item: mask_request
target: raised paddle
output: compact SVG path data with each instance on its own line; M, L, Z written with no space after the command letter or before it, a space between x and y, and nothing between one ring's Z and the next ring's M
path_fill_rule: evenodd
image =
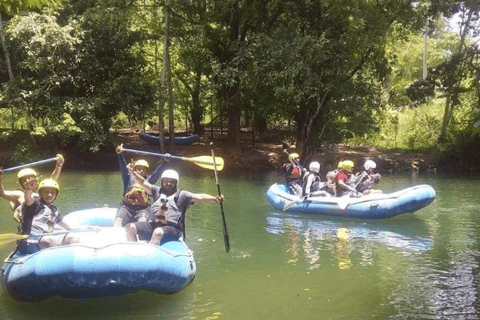
M56 161L56 158L50 158L48 159L42 160L34 162L27 164L21 165L14 167L3 169L1 170L4 172L10 172L15 171L19 169L24 169L22 168L30 167L42 164L51 162Z
M310 193L289 202L285 204L282 210L285 211L289 209L295 205L299 203L303 202L308 199L307 198L319 190L317 190L310 192ZM325 187L327 183L325 182L324 182L320 184L318 189L321 189Z
M295 163L301 170L305 172L307 171L296 159L292 159ZM287 149L284 149L284 151L289 157L290 159L290 153L288 153Z
M212 158L211 156L200 156L191 158L175 156L171 156L171 158L176 159L187 161L195 164L203 168L211 170L215 170L219 171L223 170L224 162L223 158L219 157ZM124 152L128 152L133 153L158 157L166 157L165 154L156 153L143 151L130 149L123 149Z
M229 237L226 222L223 206L223 202L220 202L221 213L223 222L223 227L224 243L226 251L227 253L230 250ZM219 183L217 171L215 163L216 162L216 158L214 154L213 143L210 143L211 147L212 156L214 163L214 169L217 188L218 194L221 198L222 197Z
M89 229L78 229L61 231L48 233L42 233L26 235L13 233L0 234L0 247L2 247L12 242L19 240L25 240L25 239L38 237L55 235L71 233L78 232L89 232L94 231L96 232L97 230L93 228Z

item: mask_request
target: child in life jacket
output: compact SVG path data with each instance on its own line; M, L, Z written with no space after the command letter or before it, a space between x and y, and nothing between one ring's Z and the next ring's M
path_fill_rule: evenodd
M287 186L292 192L293 194L298 195L302 195L302 172L301 168L298 164L299 155L296 153L291 153L289 156L289 162L284 164L282 171L284 175Z
M16 190L5 190L1 182L2 171L0 168L0 197L4 198L10 202L11 209L14 211L14 220L20 223L22 219L22 205L24 202L24 186L27 181L33 180L35 184L34 187L34 196L38 197L37 189L38 179L38 173L34 170L30 168L24 168L17 173L18 182L22 189ZM61 154L57 154L55 158L56 164L51 176L52 180L57 180L60 174L65 160Z
M303 181L303 187L304 185L303 191L304 191L303 195L309 197L326 196L330 196L330 193L327 192L327 183L321 181L320 174L320 163L316 161L312 161L309 166L309 170L304 174Z
M118 145L115 151L118 155L121 173L124 186L124 197L118 209L113 225L115 227L123 227L129 223L138 221L141 218L147 218L149 215L149 196L142 186L136 183L129 173L127 167L127 161L123 153L123 145ZM147 176L149 169L149 165L146 160L140 159L134 162L134 170L139 173L143 177L149 182L155 185L164 169L163 167L165 163L169 161L170 155L166 154L164 161L159 164L151 175Z
M38 188L39 198L34 197L33 194L36 188L36 181L32 179L24 184L25 192L25 200L23 210L22 208L23 219L21 223L21 233L26 235L35 234L48 234L36 238L28 239L37 242L39 249L72 243L76 241L74 237L67 233L54 235L48 235L49 232L67 231L71 229L69 225L63 221L63 219L57 208L53 203L57 198L59 191L59 185L54 179L46 179L40 182Z
M354 166L353 162L349 160L345 160L340 162L337 167L338 167L338 171L335 177L334 182L335 182L334 186L335 196L340 197L349 194L353 196L361 196L361 194L357 192L353 184L353 178L352 174Z

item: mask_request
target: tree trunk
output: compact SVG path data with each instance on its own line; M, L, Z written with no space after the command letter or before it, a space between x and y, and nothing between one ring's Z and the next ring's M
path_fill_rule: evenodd
M200 103L200 99L201 79L202 71L197 69L197 73L195 79L195 84L194 88L191 93L192 99L192 107L191 114L194 130L193 128L193 133L199 135L203 134L201 127L201 122L203 118L204 111Z
M4 31L2 15L0 13L0 36L2 43L2 44L4 51L5 59L8 71L10 81L14 79L13 70L11 65L9 52L6 43L5 35ZM15 122L14 109L12 106L11 110L12 114L12 130L16 129L15 128Z
M238 105L239 103L239 98L229 100L227 106L228 128L228 132L227 141L229 145L236 148L240 148L240 133L241 125L240 127L241 112Z
M162 70L161 81L161 90L159 108L159 144L160 152L163 153L165 152L164 129L164 109L167 95L166 84L167 79L169 59L169 31L170 5L170 1L167 1L166 5L165 20L165 26L164 49L164 53Z

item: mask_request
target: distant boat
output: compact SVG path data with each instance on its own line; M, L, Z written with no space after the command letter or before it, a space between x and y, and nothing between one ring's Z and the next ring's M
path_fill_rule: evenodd
M175 145L187 146L199 141L200 141L200 137L198 134L182 137L175 137ZM159 137L160 136L151 134L142 133L139 135L140 139L141 139L149 144L154 145L158 145L159 143ZM170 144L170 138L167 136L165 136L165 144L168 145Z
M325 197L319 196L306 199L302 197L294 195L288 191L284 184L274 184L269 189L266 194L267 199L275 209L289 212L293 212L307 214L318 214L356 218L377 219L389 218L401 214L414 212L428 205L434 201L436 194L434 189L428 185L419 185L408 188L389 194L373 194L364 196L359 198L341 197Z

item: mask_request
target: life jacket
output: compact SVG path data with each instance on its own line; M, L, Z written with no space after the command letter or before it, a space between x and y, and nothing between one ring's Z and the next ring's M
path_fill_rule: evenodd
M290 173L290 178L295 179L299 179L301 176L301 171L299 167L297 166L293 166L293 168Z
M348 178L347 181L343 181L348 185L352 185L353 186L354 179L354 175L350 173L349 173L345 170L337 170L335 171L334 186L333 191L337 197L342 188L339 184L338 181L338 176L340 173L344 173L347 177Z
M304 196L306 193L306 189L309 178L312 174L314 178L310 187L310 192L312 192L318 190L321 180L320 176L312 172L308 171L304 174L302 186L303 194Z

